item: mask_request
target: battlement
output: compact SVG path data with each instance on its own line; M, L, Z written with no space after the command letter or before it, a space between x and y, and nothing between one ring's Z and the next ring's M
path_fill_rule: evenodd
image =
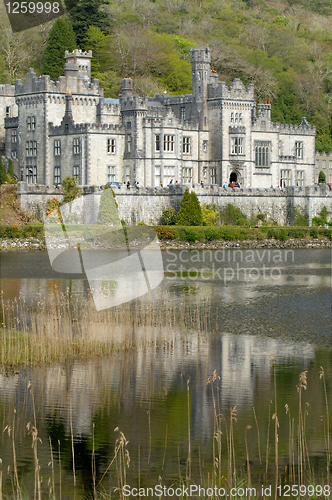
M332 152L327 153L325 152L320 152L316 151L315 156L324 159L332 159Z
M121 94L120 99L121 111L142 110L147 110L148 108L148 98L146 97L143 98L135 95L128 95L122 96Z
M17 128L18 126L18 117L5 117L4 123L4 127L7 128Z
M314 126L310 126L306 119L307 118L303 118L300 124L301 125L292 124L288 124L272 123L273 128L281 133L288 134L301 134L310 135L314 136L316 133L316 127Z
M75 49L71 52L70 52L66 50L65 53L65 59L70 59L68 58L75 57L92 59L92 50L87 51L83 51L80 49Z
M99 86L99 79L94 79L92 83L88 82L83 78L79 76L78 77L62 76L55 82L51 79L49 75L44 75L37 77L33 69L31 67L23 83L22 80L16 80L15 85L15 95L18 96L26 94L39 93L62 93L66 95L67 87L71 87L72 94L78 93L87 95L92 94L98 96L103 95L103 91Z
M243 83L240 79L237 78L233 80L232 84L228 87L225 82L218 82L217 88L210 84L209 87L209 98L221 98L233 100L254 100L254 85L250 83L246 89Z
M118 133L121 133L122 126L118 124L109 124L87 123L69 123L69 127L67 133L70 134L75 134L101 131L100 132L110 131ZM58 135L62 134L63 130L63 121L60 125L56 126L51 122L49 122L49 131L50 135Z
M211 53L210 49L206 48L194 48L190 49L190 59L191 63L211 63Z
M297 163L298 158L294 155L279 155L279 159L281 162L285 162L289 163L289 162L293 163Z
M186 95L168 96L168 95L164 97L163 104L166 106L170 105L183 104L191 104L193 99L192 96L192 94L184 94Z
M0 96L14 96L15 94L15 85L7 84L2 84L4 85L0 85Z
M102 113L108 112L106 113L110 114L119 115L121 110L121 108L119 104L115 104L103 103L101 109Z

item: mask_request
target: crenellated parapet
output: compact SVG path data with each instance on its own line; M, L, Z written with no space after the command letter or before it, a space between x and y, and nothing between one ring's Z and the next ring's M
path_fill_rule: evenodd
M305 117L301 121L300 125L290 124L286 124L274 123L272 124L274 131L278 131L281 134L285 134L296 135L301 134L305 135L314 136L316 135L316 127L314 126L310 126Z
M168 95L164 97L163 102L164 105L167 106L178 104L191 104L193 99L192 94L187 94L183 95L173 96L168 96Z
M148 98L146 97L141 97L134 95L122 96L121 94L120 99L121 112L122 111L146 111L148 108Z
M18 122L18 117L5 117L4 123L4 127L7 128L17 128L18 126L19 120Z
M88 95L94 95L98 96L103 95L103 89L100 89L99 84L99 80L95 79L90 83L80 77L75 78L62 76L55 82L51 79L49 75L44 75L37 77L33 69L31 67L23 83L22 80L16 80L15 85L15 95L17 96L35 93L55 93L66 94L67 88L70 87L72 94L78 93Z
M114 104L102 103L101 108L101 112L110 115L120 115L121 109L121 108L119 104Z
M77 58L84 58L91 59L92 57L92 50L87 51L83 51L80 49L75 49L71 52L70 52L66 50L65 53L65 60L76 57Z
M108 131L114 133L121 134L123 129L122 125L116 124L108 124L86 123L79 123L75 124L71 122L65 132L68 134L85 134L91 132L101 132L103 133ZM64 129L64 125L63 121L60 125L56 126L51 122L49 124L49 135L59 135L63 133Z
M4 85L0 85L0 96L6 96L10 97L15 95L15 85L7 84L2 84Z
M254 85L250 83L246 89L243 83L240 79L237 78L233 80L232 84L228 87L225 82L219 82L217 86L211 85L211 83L208 87L208 99L216 98L220 98L234 100L254 100Z

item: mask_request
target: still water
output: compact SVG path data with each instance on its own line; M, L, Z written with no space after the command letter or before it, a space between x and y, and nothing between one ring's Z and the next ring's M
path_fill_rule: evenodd
M221 426L222 469L227 472L227 444L231 409L236 406L236 418L233 422L236 467L240 471L247 471L247 442L253 475L261 481L272 482L272 472L266 472L266 461L273 461L275 412L278 418L279 458L280 475L289 467L289 424L294 417L294 436L299 409L299 373L307 371L308 386L301 396L307 412L306 419L308 455L318 478L326 468L326 402L323 382L320 378L321 365L325 371L328 402L332 410L331 250L288 250L163 251L165 280L145 298L161 309L165 293L173 294L182 302L194 305L209 297L213 327L202 335L192 328L161 332L162 341L149 346L115 354L107 359L94 359L0 374L0 416L2 429L12 425L15 411L15 444L18 474L29 492L33 491L35 468L31 437L26 427L29 421L38 428L38 456L44 491L48 491L48 480L51 476L50 448L54 455L54 482L58 492L61 479L62 498L73 498L72 447L74 451L77 482L76 498L88 498L93 489L92 464L95 460L97 484L112 460L119 429L125 435L131 460L127 473L127 484L151 486L161 481L170 484L187 476L189 440L192 476L196 483L204 482L213 466L214 404L218 403L218 412L224 416ZM22 297L31 304L40 296L47 296L55 289L83 298L87 295L88 283L83 275L61 275L51 269L46 252L3 252L1 256L1 274L0 287L4 292L4 301ZM4 487L11 491L13 456L12 435L1 433L1 452ZM102 482L106 492L118 484L114 463ZM215 370L218 377L213 384L206 383ZM286 414L285 404L291 412Z

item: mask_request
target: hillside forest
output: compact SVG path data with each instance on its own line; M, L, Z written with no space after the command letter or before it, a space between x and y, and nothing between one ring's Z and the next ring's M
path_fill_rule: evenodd
M157 92L173 94L191 93L190 48L208 46L211 50L212 68L218 72L220 80L230 84L235 77L241 78L245 85L254 84L257 99L271 98L272 107L272 121L299 124L304 115L317 128L316 147L318 151L332 152L332 0L80 0L75 7L67 0L66 5L70 13L47 24L18 33L12 33L6 14L4 4L0 3L2 26L0 34L0 83L14 83L16 78L24 78L29 67L33 67L37 75L48 74L54 79L63 74L64 50L76 47L93 51L92 78L99 78L105 97L119 97L122 77L133 77L136 94L154 96Z

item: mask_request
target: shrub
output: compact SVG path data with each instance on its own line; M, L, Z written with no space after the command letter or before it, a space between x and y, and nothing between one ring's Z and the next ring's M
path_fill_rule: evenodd
M171 231L166 228L162 227L163 226L159 226L153 229L156 231L157 235L160 240L170 239L174 239L175 237L176 230L175 229Z
M115 192L110 188L104 190L101 195L100 204L98 213L97 218L97 224L117 224L119 221L118 209L118 205L115 198Z
M308 216L305 208L303 207L299 208L295 207L294 209L293 216L293 225L296 226L307 226L308 224Z
M48 199L46 205L46 215L49 216L55 216L57 215L62 222L62 216L60 210L60 204L59 200L55 197L51 198L53 199Z
M163 225L175 225L176 223L176 213L174 207L169 207L164 210L162 214L162 221Z
M14 178L13 163L13 162L9 157L8 162L8 175L12 178Z
M189 193L189 188L187 187L181 202L181 207L176 219L176 224L182 226L199 226L203 224L202 214L200 205L197 196L194 192Z
M6 237L10 238L18 237L18 226L7 226L5 230L5 236L8 236Z
M326 206L324 206L318 216L314 217L313 216L312 223L315 226L323 225L327 223L327 219L330 212L327 210Z
M219 214L217 208L213 205L203 204L201 208L202 213L203 225L207 226L216 225L217 225L219 217Z
M322 171L320 171L319 174L318 183L326 183L326 176L324 172Z
M64 204L70 202L74 201L74 199L80 196L80 188L77 186L75 177L71 176L68 176L63 179L62 184L64 191L62 203Z
M264 214L261 213L257 214L256 219L257 217L257 220L261 221L265 221L266 215L268 214Z
M243 225L248 222L247 221L247 216L243 213L241 212L240 208L236 207L232 204L228 204L225 208L221 210L220 214L221 218L223 224L236 225Z
M296 228L290 227L288 230L288 235L289 237L300 238L305 238L307 235L307 230L302 228Z
M286 229L285 228L281 228L276 232L277 238L281 241L283 241L287 240L288 234Z
M319 238L318 237L318 231L317 227L314 227L310 229L310 236L315 239Z
M329 227L329 229L324 229L323 231L323 235L327 237L328 239L332 240L332 231Z
M198 234L196 230L192 228L185 228L183 229L184 239L187 241L191 243L195 242L198 238Z
M231 228L224 229L221 233L221 236L223 240L229 241L233 239L234 239L234 233Z
M2 161L1 154L0 157L0 184L4 184L6 181L6 168Z
M147 226L147 224L146 223L142 221L138 221L137 224L139 226Z
M212 228L207 228L205 231L205 238L209 241L215 240L218 239L219 235L218 231L216 229Z

